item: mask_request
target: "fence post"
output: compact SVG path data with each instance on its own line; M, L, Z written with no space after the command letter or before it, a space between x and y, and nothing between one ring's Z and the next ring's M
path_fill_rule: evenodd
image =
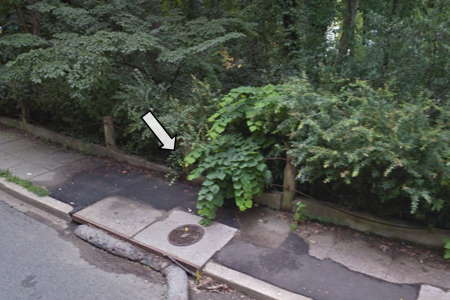
M103 119L104 131L105 139L105 143L107 148L116 149L116 143L114 137L114 128L112 116L104 116Z
M283 192L281 205L281 209L285 211L292 211L293 207L293 202L296 196L295 188L296 190L296 178L298 171L295 166L291 164L292 156L293 155L287 154L286 165L284 172Z
M193 168L193 165L186 166L184 161L183 161L182 166L184 177L185 175L187 179L188 174L189 175ZM188 155L191 150L191 147L189 146L185 146L183 150L183 160Z
M27 106L24 102L20 102L21 109L22 115L22 128L20 129L27 130L27 126L29 117L30 111Z

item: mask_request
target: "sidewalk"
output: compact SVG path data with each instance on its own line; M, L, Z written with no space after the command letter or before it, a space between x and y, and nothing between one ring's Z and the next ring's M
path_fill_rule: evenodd
M294 232L289 231L290 215L260 206L241 213L231 208L220 209L215 223L207 228L186 225L196 224L200 218L194 214L199 188L179 182L170 187L166 179L147 171L105 159L95 158L56 146L49 145L31 136L25 136L17 131L0 127L0 169L9 169L12 174L52 190L51 197L73 207L71 214L73 220L80 223L90 223L152 252L173 257L192 269L201 269L205 274L259 299L372 300L450 300L450 265L438 257L438 253L370 236L345 229L313 223L302 225Z

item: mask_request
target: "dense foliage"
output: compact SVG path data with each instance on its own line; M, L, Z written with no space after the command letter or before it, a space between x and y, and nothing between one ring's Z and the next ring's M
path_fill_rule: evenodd
M117 126L116 137L120 148L178 167L185 152L192 150L185 160L195 168L192 176L206 175L208 179L202 188L198 207L207 223L226 199L232 199L241 210L251 207L253 194L261 192L266 184L280 179L282 166L270 163L265 158L292 154L300 171L301 188L323 199L372 210L382 214L414 217L428 224L449 228L449 157L450 33L450 0L288 0L185 0L93 0L1 0L0 5L0 114L23 118L93 142L101 141L101 121L103 116L112 115ZM159 142L140 119L150 108L171 134L177 133L182 147L170 155L159 151Z
M307 178L307 182L322 183L339 194L338 202L353 207L362 207L385 214L412 215L419 219L449 227L450 181L450 107L442 105L439 101L420 95L410 101L395 100L394 94L386 89L373 90L364 82L348 85L336 94L319 93L313 91L300 80L284 86L284 102L295 111L293 119L297 127L291 134L293 147L290 151L295 158L295 163L300 166L299 178Z
M221 108L207 120L213 124L207 135L207 142L195 144L193 150L184 158L187 164L199 163L188 179L198 178L202 173L207 172L206 179L202 186L197 207L200 215L205 217L204 224L209 225L211 220L215 218L216 210L223 205L225 199L233 199L241 211L251 208L253 203L253 194L261 195L265 184L269 182L271 175L264 160L263 149L276 143L277 123L282 122L287 115L286 110L277 108L279 92L274 86L270 85L262 88L241 87L233 90L223 98L220 104Z

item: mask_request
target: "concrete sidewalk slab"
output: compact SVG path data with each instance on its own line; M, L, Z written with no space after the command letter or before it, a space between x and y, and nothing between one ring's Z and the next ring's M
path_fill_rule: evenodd
M93 169L97 168L102 163L95 160L88 158L83 158L83 159L64 165L52 170L32 178L31 181L35 184L42 186L44 186L48 189L53 189L60 186L66 182L70 179L72 179L79 174L83 172L89 172ZM68 201L72 203L72 200Z
M6 132L2 132L0 135L0 144L2 144L16 140L20 139L24 138L23 137L17 134Z
M7 155L0 157L0 169L4 169L4 170L12 168L22 164L26 163L26 161L20 158L14 156L10 154L11 155Z
M32 148L36 146L37 146L37 142L26 139L18 139L16 140L0 144L0 151L6 152L12 154L18 153L18 152Z
M6 156L11 154L1 151L0 152L0 157Z
M329 254L338 240L333 233L327 232L319 235L315 235L307 240L311 241L315 241L309 243L309 254L312 256L322 260L329 257ZM299 236L303 238L306 234L296 232Z
M43 157L52 155L58 151L58 149L52 147L47 145L38 145L36 146L13 154L17 157L24 159L28 161L33 161Z
M381 279L386 280L386 275L392 264L392 259L388 256L383 255L378 251L368 246L364 241L356 240L344 241L338 239L329 253L327 257L336 262L341 264L354 271L370 275Z
M64 165L80 160L84 158L82 154L77 153L65 152L58 151L60 152L53 153L52 155L41 157L33 161L33 163L50 170L53 170Z
M444 291L441 289L432 286L426 285L422 285L420 291L419 296L417 300L449 300L450 298L450 292L448 291Z
M214 222L208 227L204 227L204 236L197 242L191 245L185 246L177 246L170 243L168 239L169 233L174 229L182 225L194 224L197 225L201 218L197 216L184 212L175 210L171 212L167 218L156 222L145 229L133 237L132 241L137 244L144 245L161 253L172 256L198 269L202 267L214 254L229 242L236 233L237 229L218 223Z
M49 172L49 170L40 166L34 164L29 162L25 162L25 163L12 167L9 169L12 175L16 176L22 179L28 180L39 175Z
M450 278L448 270L444 270L440 269L432 268L428 265L419 262L419 259L416 257L397 257L392 263L386 275L386 280L396 283L419 283L450 288ZM433 276L429 276L432 271Z
M149 206L136 201L116 196L112 196L104 199L72 215L72 219L82 221L84 224L86 221L101 226L102 228L121 236L132 237L162 216L162 212L153 209Z

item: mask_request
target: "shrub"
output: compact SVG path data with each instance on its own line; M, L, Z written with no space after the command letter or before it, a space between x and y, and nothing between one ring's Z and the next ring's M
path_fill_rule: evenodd
M252 199L254 194L261 195L264 187L265 180L270 178L271 174L264 162L263 157L259 151L260 145L251 138L245 138L239 134L230 134L221 136L206 146L202 148L194 150L187 156L185 160L192 163L199 158L199 165L188 178L193 179L199 177L203 172L207 172L206 179L202 185L198 199L197 208L200 215L204 217L200 224L207 226L211 224L211 220L215 218L217 209L223 205L225 199L234 198L237 206L242 211L252 207L253 203Z
M207 180L203 184L199 195L197 207L200 215L204 217L200 224L208 226L215 217L216 210L224 204L224 200L234 198L237 206L242 211L252 207L253 195L262 193L265 183L270 182L271 174L265 162L262 150L275 143L279 124L288 118L286 108L278 104L279 91L277 87L269 85L261 88L242 87L233 90L221 100L221 108L208 120L213 123L207 135L209 140L203 145L199 144L186 156L185 161L188 165L197 163L197 167L192 172L188 179L195 179L205 172Z
M393 205L403 206L409 203L410 213L420 219L425 219L427 215L441 210L450 204L449 194L450 170L450 119L449 110L439 101L427 98L424 94L408 102L402 102L400 98L388 90L374 90L362 81L346 87L337 95L314 91L303 81L294 81L284 86L283 101L295 111L294 122L299 125L291 135L293 146L291 152L294 157L294 162L300 167L299 178L306 178L309 183L320 182L330 184L333 190L346 193L347 201L354 206L370 206L386 212Z

